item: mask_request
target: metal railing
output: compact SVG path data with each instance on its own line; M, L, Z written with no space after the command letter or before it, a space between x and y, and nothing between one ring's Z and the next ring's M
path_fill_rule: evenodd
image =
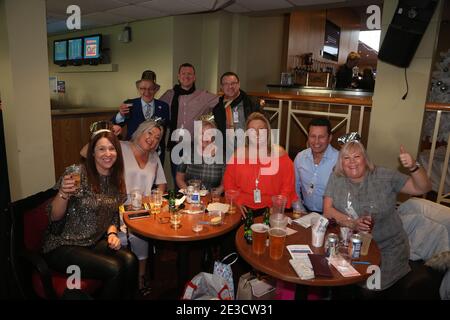
M308 134L307 129L299 120L298 116L303 115L332 118L336 118L340 120L332 129L333 133L345 125L345 133L351 132L351 123L356 111L359 111L357 130L360 135L363 131L364 119L364 115L367 108L371 108L372 102L371 97L348 97L324 95L325 96L301 95L274 93L256 93L254 92L249 94L265 101L264 112L270 113L269 120L272 121L277 117L278 125L278 129L286 129L286 139L279 144L283 144L288 152L290 148L291 131L293 130L294 126L298 127L306 138ZM287 119L283 120L283 114L287 111Z
M427 173L431 179L431 176L434 158L435 156L436 146L438 142L438 135L441 121L443 114L450 114L450 104L430 103L426 103L426 112L436 112L436 115L431 143L430 155L428 160ZM447 177L448 165L450 154L450 131L448 134L446 150L444 160L442 167L441 174L439 182L439 187L437 193L437 197L436 202L439 203L443 202L446 203L450 203L450 192L445 192L444 188Z

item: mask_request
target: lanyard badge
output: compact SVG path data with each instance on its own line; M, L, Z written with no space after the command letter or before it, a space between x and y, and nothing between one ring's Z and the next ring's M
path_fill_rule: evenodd
M259 180L260 174L260 169L258 169L258 175L256 179L255 180L255 188L253 192L254 196L254 203L261 203L262 201L261 197L261 193L260 189L258 189Z

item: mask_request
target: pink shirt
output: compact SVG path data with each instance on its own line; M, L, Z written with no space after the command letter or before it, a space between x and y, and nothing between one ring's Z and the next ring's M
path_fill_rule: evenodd
M218 103L219 97L204 90L195 90L192 94L188 95L183 95L179 96L179 106L177 124L177 128L183 127L188 130L193 138L194 130L194 121L199 119L201 115L211 112L215 105ZM159 100L161 100L169 104L169 109L171 112L171 105L174 94L174 90L170 89L163 94Z

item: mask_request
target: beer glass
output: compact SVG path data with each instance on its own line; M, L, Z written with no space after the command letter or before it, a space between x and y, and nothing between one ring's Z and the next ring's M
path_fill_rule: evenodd
M267 225L261 223L251 224L252 236L252 252L258 255L264 253L266 245L267 234L268 230L269 229Z
M270 228L269 231L269 254L270 258L276 260L280 259L283 255L285 241L286 235L286 230L281 228Z

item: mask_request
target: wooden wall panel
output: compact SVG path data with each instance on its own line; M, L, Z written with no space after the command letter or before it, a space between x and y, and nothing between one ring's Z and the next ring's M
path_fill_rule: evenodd
M54 154L55 174L56 178L58 179L64 171L65 168L71 164L78 163L82 160L79 152L84 145L89 142L90 136L89 127L93 122L101 120L110 120L115 113L106 113L79 114L59 116L52 116L52 123L53 145Z
M360 18L350 8L340 8L342 9L322 10L312 10L298 11L291 13L289 30L287 70L292 70L297 62L294 57L300 55L311 52L313 53L313 59L324 62L337 64L335 61L324 59L319 55L323 47L325 32L325 21L327 19L339 26L341 30L340 47L338 64L344 64L347 56L350 51L357 51L358 47L358 43Z

